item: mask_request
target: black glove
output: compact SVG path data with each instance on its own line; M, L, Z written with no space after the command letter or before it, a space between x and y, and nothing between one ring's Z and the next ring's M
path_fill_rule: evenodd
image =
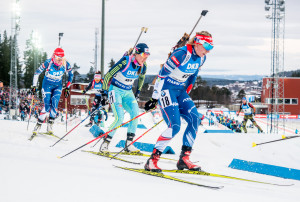
M70 89L69 88L65 88L64 95L66 99L70 94Z
M137 90L135 94L135 97L138 102L139 100L139 98L140 90Z
M86 94L86 90L83 90L82 93L83 95Z
M31 94L34 95L36 94L36 86L31 86Z
M101 92L102 95L101 98L102 96L101 105L104 106L108 104L108 92L105 90Z
M151 110L155 108L158 102L158 100L156 99L151 98L150 100L146 102L144 109L147 111Z

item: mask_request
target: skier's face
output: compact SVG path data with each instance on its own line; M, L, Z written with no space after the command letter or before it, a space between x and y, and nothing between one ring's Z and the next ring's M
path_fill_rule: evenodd
M199 57L204 57L207 53L211 52L209 51L204 48L202 44L195 44L194 48L196 53Z
M55 65L60 66L62 64L63 60L63 58L58 56L56 56L55 55L54 60Z
M244 99L242 99L242 103L245 104L246 104L246 100Z
M141 53L143 54L136 54L136 56L135 57L140 66L144 66L143 65L146 61L149 56L149 54Z

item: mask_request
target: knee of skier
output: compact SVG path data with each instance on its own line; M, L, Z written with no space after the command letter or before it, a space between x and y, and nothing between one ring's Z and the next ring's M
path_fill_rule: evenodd
M173 124L172 127L172 137L174 137L180 130L180 126L176 124Z

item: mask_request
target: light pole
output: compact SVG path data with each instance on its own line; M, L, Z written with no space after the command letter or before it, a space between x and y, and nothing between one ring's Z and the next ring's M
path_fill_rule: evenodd
M19 0L15 0L13 6L11 22L11 34L12 38L11 43L11 60L10 73L9 71L10 77L10 83L9 104L9 109L10 119L13 115L17 115L18 94L17 77L17 60L18 52L17 41L18 33L20 29L20 7ZM13 102L15 102L15 112L13 113L14 106Z
M270 133L274 132L278 134L278 122L280 114L284 114L284 106L285 102L284 95L284 75L279 75L284 73L284 41L285 19L285 0L265 0L265 11L270 12L266 14L266 18L272 20L272 33L271 58L270 85L271 89L269 92L269 100L268 104L270 104L270 110L269 108L270 116ZM283 117L283 127L285 127L285 121Z
M104 77L104 46L105 30L105 0L102 0L102 16L101 31L101 76Z

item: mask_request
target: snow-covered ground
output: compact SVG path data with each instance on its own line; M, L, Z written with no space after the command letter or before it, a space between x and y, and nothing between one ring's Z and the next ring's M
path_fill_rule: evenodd
M0 120L0 202L57 202L130 201L228 201L232 202L251 201L268 201L273 202L290 201L299 201L300 195L300 181L291 180L232 169L228 167L233 158L235 158L286 167L300 169L300 138L296 138L252 148L252 142L261 142L281 138L281 135L269 134L203 134L204 128L216 129L216 125L211 127L206 124L200 128L194 147L191 159L199 164L206 171L220 174L281 184L294 184L294 186L281 187L205 176L197 176L178 174L169 174L176 177L202 184L224 186L222 190L212 190L123 170L113 167L113 165L142 168L143 164L138 166L117 161L82 152L79 150L61 159L57 158L86 143L95 138L88 132L88 128L84 127L85 122L65 138L69 141L62 141L53 147L48 147L58 140L48 136L37 136L32 141L28 141L35 123L30 123L29 131L26 130L27 122ZM163 122L139 140L143 142L155 143L161 132L167 127ZM178 159L182 141L183 128L170 144L176 153L175 155L164 155L170 158ZM126 137L126 128L120 128L115 135L111 144L111 150L117 151L121 149L112 147ZM176 169L176 163L160 159L159 166L168 169ZM149 127L153 126L152 115L148 114L141 118L140 122ZM56 123L54 127L57 136L65 135L65 125ZM146 162L146 157L125 157L121 158L139 162ZM100 143L94 148L89 147L95 143L91 143L82 150L99 150ZM147 130L138 129L137 136ZM106 126L114 120L111 115ZM76 121L67 127L72 128ZM47 130L45 124L41 131Z

